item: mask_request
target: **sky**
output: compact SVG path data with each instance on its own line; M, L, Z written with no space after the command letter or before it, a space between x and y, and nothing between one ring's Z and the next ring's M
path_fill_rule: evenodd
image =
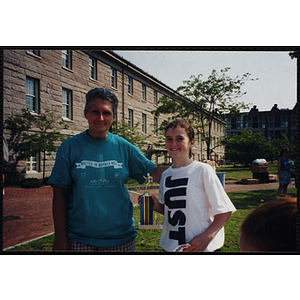
M167 51L140 51L113 51L137 66L174 90L181 85L193 75L203 74L202 81L206 80L214 68L218 72L226 67L230 67L228 75L234 78L238 75L240 79L244 73L251 73L250 79L259 79L254 81L247 80L241 90L247 94L238 99L251 107L255 104L260 111L270 110L274 104L278 104L278 108L283 109L292 109L296 103L296 79L297 75L296 63L296 59L291 59L288 52L282 52L268 51L264 52L252 51Z

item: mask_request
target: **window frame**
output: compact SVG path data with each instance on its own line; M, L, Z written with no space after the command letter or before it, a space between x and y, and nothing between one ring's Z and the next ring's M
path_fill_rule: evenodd
M131 130L132 129L133 129L134 124L133 117L133 111L132 109L128 109L128 124Z
M158 104L158 94L156 90L154 90L154 97L153 102L156 107Z
M112 87L116 89L117 89L117 70L115 68L111 67L111 72L110 70L111 74L111 87Z
M70 50L62 50L62 67L64 68L68 68L66 69L72 70L72 51Z
M35 113L39 114L39 89L40 91L39 84L39 80L28 76L26 76L26 109L27 109ZM30 81L34 83L34 94L29 94L28 91L29 88L28 83ZM32 100L33 104L32 102L33 109L30 108L28 104L28 101L31 101ZM31 98L33 99L28 99Z
M36 173L40 172L40 156L38 153L35 157L33 156L30 157L26 159L26 163L25 167L26 173ZM33 167L35 164L35 169L33 169ZM34 159L36 160L33 160Z
M89 78L94 79L92 80L97 80L97 60L94 58L90 56L89 57ZM91 63L92 61L92 65Z
M66 88L62 88L62 118L66 120L72 120L73 118L73 95L72 90ZM64 99L65 92L67 96L67 103L64 102L65 98ZM65 110L63 109L66 108ZM65 114L66 112L66 116Z
M146 101L146 85L142 83L142 101Z
M147 115L143 113L142 114L142 132L143 134L147 134Z
M129 76L128 77L127 81L128 87L128 94L133 95L133 78Z

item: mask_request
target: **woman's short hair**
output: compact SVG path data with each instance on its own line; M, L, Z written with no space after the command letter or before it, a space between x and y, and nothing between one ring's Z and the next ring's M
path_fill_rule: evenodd
M86 99L85 110L87 113L89 109L89 104L92 100L96 99L100 99L107 100L112 104L113 110L113 116L115 116L117 112L118 101L117 97L113 93L106 89L102 88L93 88L95 89L91 89L86 95Z

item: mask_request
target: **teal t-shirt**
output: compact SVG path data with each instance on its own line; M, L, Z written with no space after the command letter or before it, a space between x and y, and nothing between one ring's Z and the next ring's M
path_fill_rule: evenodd
M130 197L125 185L129 177L135 179L140 183L144 182L144 177L155 169L155 165L143 155L139 149L122 138L110 133L106 137L105 142L90 138L85 131L63 142L58 151L50 179L48 183L71 191L71 196L68 203L67 233L68 237L82 243L102 247L116 247L133 239L137 234L134 228L133 207Z

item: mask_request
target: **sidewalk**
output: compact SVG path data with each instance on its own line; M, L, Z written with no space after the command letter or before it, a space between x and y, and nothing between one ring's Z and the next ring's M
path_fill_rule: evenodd
M52 214L52 200L53 194L51 186L33 189L9 188L5 189L5 195L3 195L3 250L10 247L54 232L54 228ZM251 185L233 184L225 184L225 192L238 191L265 190L278 188L278 182L272 183ZM131 200L134 206L138 203L138 196L144 193L143 189L130 192ZM158 189L154 189L152 193L156 196L158 196ZM295 183L293 181L289 188L295 187Z

